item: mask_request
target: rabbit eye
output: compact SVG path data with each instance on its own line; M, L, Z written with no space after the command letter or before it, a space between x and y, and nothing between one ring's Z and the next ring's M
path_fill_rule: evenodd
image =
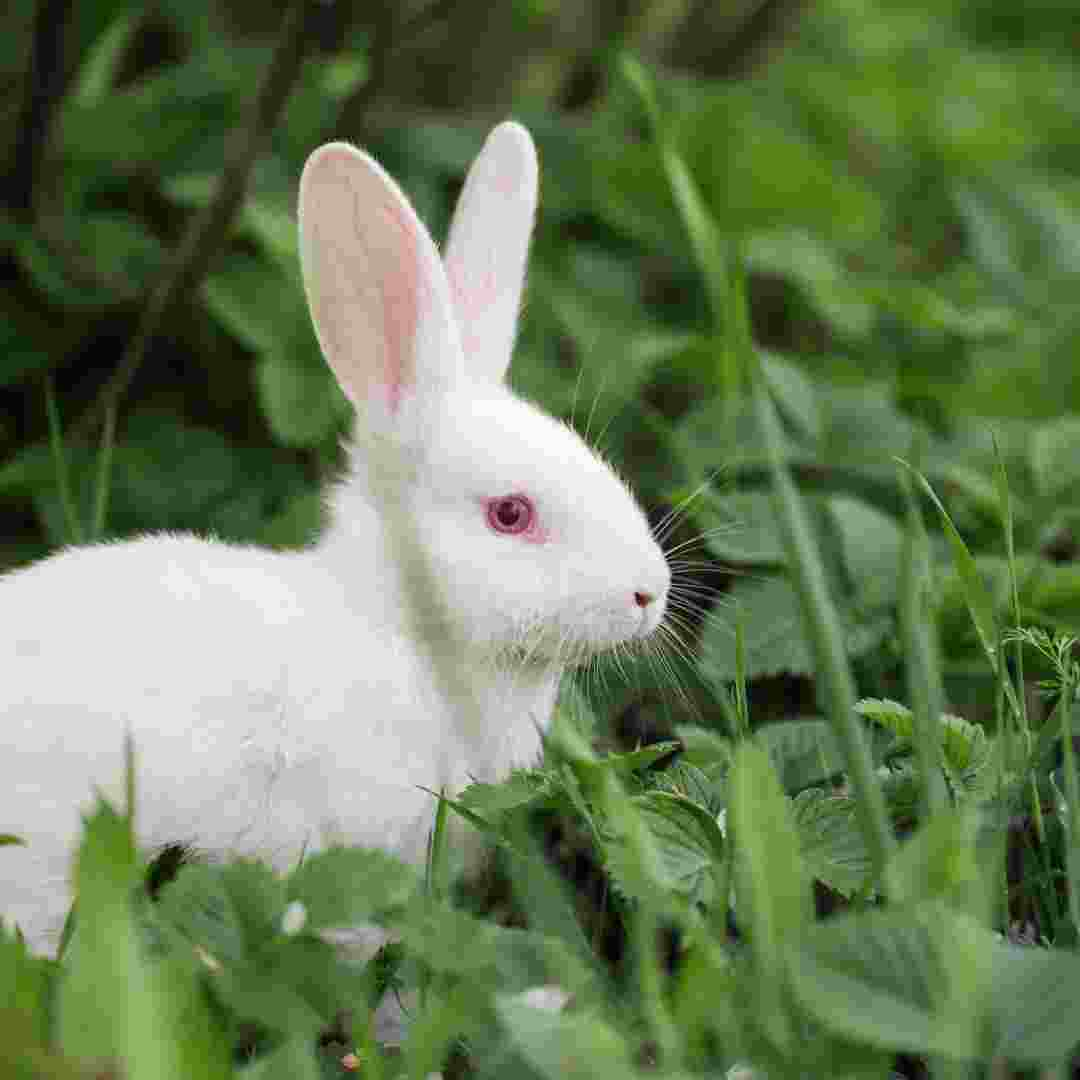
M532 504L525 496L514 495L491 500L488 505L487 514L489 525L498 532L515 534L525 532L532 525L534 514Z

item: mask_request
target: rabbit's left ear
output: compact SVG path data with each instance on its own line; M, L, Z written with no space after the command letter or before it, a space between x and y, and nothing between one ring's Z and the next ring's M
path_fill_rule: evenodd
M490 134L468 174L453 217L444 262L468 372L498 381L504 378L511 356L524 281L526 262L537 201L538 169L535 148L527 129L509 120L497 126Z

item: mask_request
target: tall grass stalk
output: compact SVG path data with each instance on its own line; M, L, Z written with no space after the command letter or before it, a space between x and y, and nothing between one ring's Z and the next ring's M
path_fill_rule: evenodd
M844 757L847 772L854 789L858 818L877 881L883 890L887 889L884 871L895 845L882 793L876 779L869 749L854 708L856 699L853 679L847 662L838 617L828 591L823 565L809 526L799 494L789 474L784 457L783 437L761 366L749 340L747 328L743 352L751 378L753 400L758 423L764 442L772 484L773 503L794 585L819 673L824 681L828 705L828 717ZM741 278L733 282L737 291L742 292Z
M1056 708L1060 729L1063 748L1063 767L1065 787L1066 809L1065 831L1066 835L1065 854L1067 877L1068 910L1076 941L1080 941L1080 783L1077 776L1077 767L1072 728L1072 705L1076 690L1073 679L1073 666L1066 657L1060 669L1061 678L1060 695Z
M109 399L105 406L101 445L98 453L94 508L90 532L90 540L99 540L104 534L107 515L115 435L117 405L114 399Z
M1013 626L1019 628L1022 622L1016 561L1013 511L1006 467L996 436L994 436L995 468L994 477L1005 540ZM1018 705L1015 714L1023 744L1025 759L1031 756L1032 743L1025 688L1023 642L1015 636L1012 642ZM1046 851L1045 829L1035 770L1031 768L1028 779L1032 817L1041 850ZM1010 740L1009 747L1010 765L1014 758L1013 747Z
M727 254L720 230L683 161L668 137L650 79L638 63L626 58L621 69L643 103L672 193L686 227L709 298L723 382L734 396L747 374L750 378L755 408L765 443L773 485L773 498L785 548L817 664L826 686L830 716L855 792L859 819L878 882L885 889L884 868L895 845L882 794L874 776L871 756L854 709L856 698L853 680L846 659L837 614L828 594L822 564L797 492L786 467L779 424L750 335L741 261Z
M906 527L900 567L899 615L907 686L912 716L914 743L923 783L920 795L922 820L926 822L934 811L946 805L947 795L942 768L942 748L940 721L944 700L936 636L926 614L927 560L927 539L921 516L906 471L900 468L899 479L906 505Z

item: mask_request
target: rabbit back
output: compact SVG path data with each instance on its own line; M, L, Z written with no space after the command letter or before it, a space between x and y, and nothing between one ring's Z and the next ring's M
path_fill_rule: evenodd
M84 812L98 791L122 806L125 735L133 737L137 780L135 818L139 839L145 850L179 842L207 852L257 855L284 869L305 852L334 841L385 845L414 860L422 854L433 799L425 790L451 781L451 764L461 755L423 659L394 623L392 598L366 583L387 577L368 568L359 611L353 594L307 553L280 554L181 537L161 536L70 551L0 581L0 605L13 632L2 641L4 742L18 749L0 763L0 830L22 836L26 846L6 849L0 885L0 914L19 923L31 942L39 944L58 929L68 901L66 876ZM42 596L63 597L63 604L42 605Z

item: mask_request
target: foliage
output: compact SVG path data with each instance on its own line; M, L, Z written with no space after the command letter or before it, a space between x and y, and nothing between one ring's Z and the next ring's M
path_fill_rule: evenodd
M7 287L0 301L0 566L19 566L64 543L168 527L284 547L306 544L322 527L321 487L337 468L349 410L320 357L303 305L292 212L304 155L328 136L363 141L400 181L438 236L493 107L527 121L542 152L542 205L513 373L515 387L579 428L621 468L665 531L678 590L671 656L624 659L566 687L542 765L443 802L453 826L483 833L496 851L493 892L443 889L379 850L315 852L285 876L254 862L185 865L151 904L126 812L102 803L86 818L74 935L59 963L29 955L15 932L0 928L0 1072L17 1076L269 1076L584 1075L882 1076L918 1056L935 1075L979 1067L1060 1070L1075 1064L1080 983L1080 793L1073 741L1080 727L1080 395L1078 73L1062 6L828 0L753 79L704 63L693 43L715 5L640 4L637 17L582 13L567 0L485 9L482 28L501 42L473 64L478 28L469 5L311 5L280 115L261 115L251 99L281 69L272 18L242 4L80 5L64 23L69 69L50 111L12 113L12 178L36 179L30 201L11 183L0 217ZM374 1039L372 1008L387 988L413 989L407 1037L398 1053ZM335 931L369 923L397 937L374 965L352 959ZM15 86L35 38L29 17L0 43L0 72ZM259 148L230 213L221 193L240 144ZM185 242L219 210L225 223L191 250ZM551 1010L535 989L555 986L570 1000Z

